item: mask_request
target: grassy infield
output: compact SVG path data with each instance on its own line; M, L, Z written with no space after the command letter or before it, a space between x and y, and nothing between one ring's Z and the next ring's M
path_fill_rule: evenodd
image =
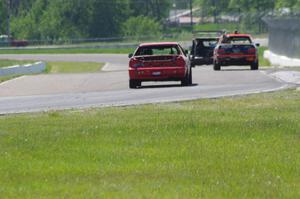
M100 71L102 64L90 62L47 62L47 69L46 73L73 73L92 72ZM16 65L22 65L32 63L35 61L27 61L7 60L0 60L0 68L3 67L11 66Z
M103 64L96 63L90 62L84 62L80 63L76 62L47 62L47 68L46 73L50 74L55 73L78 73L91 72L95 72L100 71L103 65Z
M45 72L46 74L61 73L78 73L91 72L95 72L100 71L103 65L104 64L99 63L87 62L80 63L76 62L47 62L47 68ZM0 60L0 68L2 67L23 64L33 63L35 61L18 61L4 60ZM14 78L17 76L3 76L5 77L0 77L0 83Z
M282 92L212 100L201 100L189 102L114 108L110 108L0 116L0 197L15 198L161 198L300 198L300 91L291 90Z

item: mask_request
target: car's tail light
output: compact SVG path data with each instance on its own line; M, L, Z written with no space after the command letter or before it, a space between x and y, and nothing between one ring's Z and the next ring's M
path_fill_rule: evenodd
M225 49L220 48L218 49L217 50L217 54L225 54Z
M136 68L145 66L144 65L144 63L139 60L135 58L132 58L130 61L129 66L132 68Z
M254 48L249 48L248 50L248 54L256 54L256 49Z
M175 61L176 62L176 66L179 66L184 67L186 65L185 62L184 58L182 56L178 56Z

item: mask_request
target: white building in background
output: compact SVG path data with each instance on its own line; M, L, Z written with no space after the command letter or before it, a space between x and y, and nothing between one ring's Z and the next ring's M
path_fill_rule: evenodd
M191 13L189 9L184 10L180 9L174 9L170 11L169 16L166 21L168 24L182 26L186 26L191 24ZM193 24L197 24L201 22L201 19L202 18L193 16ZM195 8L194 7L193 12L195 12L201 9L199 8Z

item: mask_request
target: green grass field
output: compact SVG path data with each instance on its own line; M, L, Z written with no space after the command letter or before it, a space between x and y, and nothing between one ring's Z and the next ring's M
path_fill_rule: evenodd
M85 62L47 62L47 67L45 73L47 74L68 73L87 73L100 72L104 64L103 63ZM4 60L0 60L0 67L10 66L14 65L19 64L33 63L35 61L16 61ZM11 75L9 76L4 76L0 77L0 83L13 79L22 75Z
M104 65L100 63L88 62L47 62L47 68L46 73L52 74L55 73L86 73L99 72L103 66Z
M3 67L5 67L17 65L21 65L33 63L35 61L26 61L10 60L0 60L0 68Z
M233 32L238 29L239 24L233 23L215 24L217 23L208 23L204 24L199 24L194 26L194 30L198 31L201 30L225 30L229 32Z
M99 63L89 62L47 62L47 69L46 73L78 73L91 72L95 72L100 71L103 65L104 64ZM21 65L33 63L36 61L29 61L7 60L0 60L0 68L2 67L6 67L16 65Z
M26 61L10 60L0 60L0 68L11 66L17 65L21 65L33 63L35 61ZM8 80L13 79L17 77L19 77L19 75L10 75L8 76L0 76L0 83L1 83Z
M17 75L10 75L8 76L0 76L0 83L10 80L21 76Z
M42 113L0 116L0 198L230 198L300 198L300 91L290 90L281 92L229 98L151 105Z
M258 48L259 58L259 65L262 66L271 66L271 64L269 60L265 59L263 55L264 55L264 51L268 50L268 48L266 47L260 47Z

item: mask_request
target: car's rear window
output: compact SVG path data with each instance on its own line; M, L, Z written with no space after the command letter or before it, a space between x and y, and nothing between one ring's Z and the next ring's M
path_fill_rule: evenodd
M222 43L227 44L251 44L252 42L250 38L248 37L224 37L222 41Z
M197 43L197 47L215 47L217 42L217 40L199 40Z
M179 50L178 46L174 45L173 46L167 45L169 46L144 46L139 48L136 53L135 56L152 55L178 55L180 54L180 50Z

